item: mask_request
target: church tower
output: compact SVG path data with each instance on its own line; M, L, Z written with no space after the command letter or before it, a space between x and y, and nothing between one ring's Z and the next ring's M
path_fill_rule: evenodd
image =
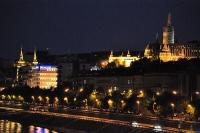
M163 27L163 49L164 51L169 49L169 46L167 45L172 44L174 44L174 27L172 25L172 18L170 12L168 15L167 25Z
M37 57L36 49L34 49L34 53L33 60L32 64L35 65L37 65L38 64Z
M160 61L161 59L164 63L165 62L173 60L172 57L171 52L170 45L173 45L174 43L174 27L172 26L172 22L171 15L169 12L168 16L167 25L163 27L163 42L161 48L161 50L159 55Z
M16 62L17 71L16 76L16 81L18 81L19 77L19 69L24 66L26 65L26 63L24 59L22 47L21 47L19 60Z

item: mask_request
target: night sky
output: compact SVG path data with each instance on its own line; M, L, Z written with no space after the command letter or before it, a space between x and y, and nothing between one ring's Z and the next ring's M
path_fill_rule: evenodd
M35 45L38 49L42 49L49 48L51 52L60 54L70 52L84 52L104 50L125 50L129 49L142 50L147 42L154 40L156 32L158 32L161 38L162 27L166 24L168 11L172 13L172 22L175 27L175 39L181 41L200 40L200 0L0 0L0 57L9 58L15 58L18 53L20 46L23 45L24 50L27 51L33 50Z

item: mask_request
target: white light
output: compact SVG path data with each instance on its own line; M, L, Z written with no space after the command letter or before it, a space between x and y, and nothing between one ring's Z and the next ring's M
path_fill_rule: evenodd
M138 122L134 121L132 123L132 127L139 127L139 126Z
M159 132L163 131L162 130L162 127L159 125L155 125L153 130Z

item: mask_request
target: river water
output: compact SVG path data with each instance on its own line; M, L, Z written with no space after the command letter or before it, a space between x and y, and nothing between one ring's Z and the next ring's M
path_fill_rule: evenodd
M31 125L27 126L29 125L23 125L19 123L6 120L0 120L0 133L57 133L56 131L45 128L35 126Z

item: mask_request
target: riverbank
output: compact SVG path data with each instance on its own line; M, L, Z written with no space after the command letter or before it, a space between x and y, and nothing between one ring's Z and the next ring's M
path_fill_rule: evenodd
M111 133L109 132L125 133L138 131L145 132L154 132L150 129L146 129L132 128L128 126L121 126L117 125L107 124L100 122L88 121L84 120L74 119L52 116L48 116L40 114L34 113L36 114L31 114L26 112L10 111L3 111L3 113L1 109L0 118L1 119L6 119L12 121L18 122L23 124L30 125L38 126L43 127L54 130L60 133L72 133L70 132L77 133L91 133L89 132L98 133Z

